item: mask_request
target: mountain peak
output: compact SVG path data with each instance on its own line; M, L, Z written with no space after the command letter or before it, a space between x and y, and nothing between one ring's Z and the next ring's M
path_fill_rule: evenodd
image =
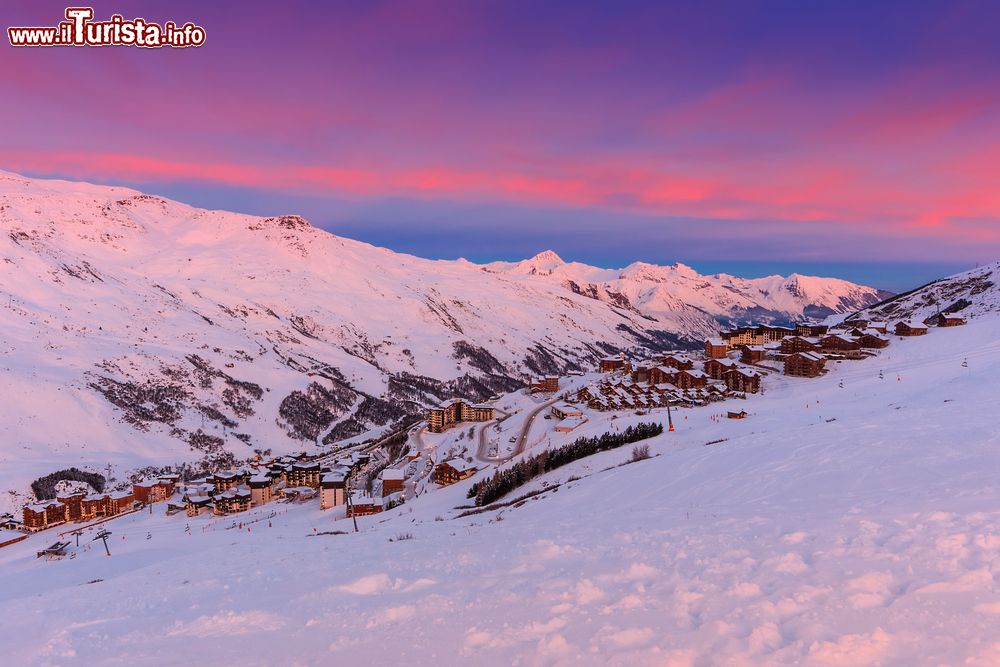
M537 254L533 257L519 263L519 266L525 271L532 274L549 274L566 264L559 255L551 250L546 250Z
M528 261L535 263L543 263L560 265L566 263L554 250L545 250L538 253Z

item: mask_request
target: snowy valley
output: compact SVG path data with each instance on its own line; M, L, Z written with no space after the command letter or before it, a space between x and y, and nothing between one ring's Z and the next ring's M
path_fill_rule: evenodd
M726 276L702 277L685 268L635 264L619 272L563 263L552 252L514 265L425 260L327 234L295 216L264 218L199 209L127 189L29 178L0 173L0 367L5 418L0 421L0 490L4 491L0 509L14 510L27 500L30 481L72 465L126 479L155 468L189 466L194 473L207 472L268 452L285 453L377 436L418 418L426 407L453 396L479 400L523 386L532 376L592 368L598 357L629 350L697 347L725 323L745 321L758 312L784 320L849 311L878 299L878 291L833 279L794 277L747 281Z

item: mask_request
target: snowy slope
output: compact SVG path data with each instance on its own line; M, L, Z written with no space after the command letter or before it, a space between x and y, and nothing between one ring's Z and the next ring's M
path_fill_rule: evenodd
M1000 318L995 315L897 342L873 360L835 363L827 376L813 380L768 376L764 397L675 413L678 430L653 441L654 458L620 467L630 452L618 450L577 462L533 481L525 490L563 484L517 507L458 518L469 481L427 494L381 516L363 518L359 534L310 536L314 531L349 530L349 523L309 506L272 506L282 512L271 520L229 529L232 520L140 515L114 522L111 559L97 546L81 547L76 558L49 562L34 558L34 551L55 536L46 533L0 551L0 613L11 641L5 648L9 664L33 666L192 664L299 665L334 663L392 664L762 666L986 666L1000 664L1000 486L1000 437L992 410L1000 388ZM650 416L590 422L587 432L597 433ZM726 408L745 408L752 414L743 422L709 418Z
M978 268L940 279L910 291L895 296L861 311L857 316L871 319L893 321L912 319L921 321L930 316L942 312L959 314L967 319L1000 312L1000 262L995 262Z
M559 284L573 292L633 309L670 325L675 330L688 332L696 336L712 336L722 326L766 322L782 324L854 311L876 302L888 295L884 292L838 279L793 275L748 279L722 274L705 277L686 265L659 266L638 261L622 269L602 269L575 262L566 263L553 251L545 251L530 259L515 263L497 262L485 265L484 271L507 275L530 275Z

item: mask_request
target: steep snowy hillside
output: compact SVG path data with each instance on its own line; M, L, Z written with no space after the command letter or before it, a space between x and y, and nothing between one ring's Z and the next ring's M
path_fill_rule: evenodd
M660 266L638 262L621 269L602 269L575 262L567 264L553 251L545 251L530 259L514 263L496 262L483 266L484 271L505 275L531 275L559 284L574 293L615 304L654 317L674 330L688 332L695 337L714 335L720 327L752 323L786 324L807 319L823 318L836 313L849 313L874 303L889 295L882 291L841 280L797 275L745 279L723 274L705 277L686 265Z
M467 488L476 478L427 493L383 514L359 519L361 532L313 504L266 505L240 517L134 515L111 522L111 558L88 532L72 557L49 561L34 556L54 539L53 530L0 550L0 612L9 638L4 655L10 665L36 666L193 664L290 665L338 664L533 665L884 667L994 666L1000 663L1000 485L1000 438L993 413L1000 386L1000 317L992 316L916 338L895 341L875 359L832 363L829 375L815 379L768 376L766 395L711 407L673 412L677 430L650 441L653 458L627 464L631 447L599 454L538 477L513 495L549 489L523 502L463 517ZM594 414L582 432L552 436L552 444L666 416L659 408L644 416ZM725 409L747 409L743 421L712 418Z
M915 319L920 321L939 312L959 314L967 319L1000 312L1000 261L972 270L937 280L913 290L890 298L861 311L857 316L880 320L897 320Z
M547 282L485 273L472 263L423 260L333 236L294 216L262 218L196 208L129 190L0 174L0 401L0 489L21 489L36 476L72 465L103 467L110 462L121 473L138 466L201 459L205 467L263 450L287 451L380 430L454 394L479 399L520 386L531 375L591 365L598 356L637 346L656 348L692 343L638 313L573 294Z

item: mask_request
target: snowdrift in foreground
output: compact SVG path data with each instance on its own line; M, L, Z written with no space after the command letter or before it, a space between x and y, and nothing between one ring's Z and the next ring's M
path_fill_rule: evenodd
M995 665L1000 663L1000 485L1000 438L993 410L1000 391L1000 318L983 316L962 327L933 331L923 338L898 340L877 359L834 364L828 376L813 380L775 377L764 397L675 414L679 431L652 440L653 459L621 466L630 452L612 451L559 469L523 489L561 485L517 507L457 519L470 480L421 497L386 514L362 519L361 534L312 534L350 528L312 507L292 507L272 521L228 529L231 520L187 519L140 515L116 523L111 559L98 546L56 563L33 558L46 535L0 550L0 610L8 637L7 661L17 665L308 664L312 663L542 665ZM567 439L651 418L632 416L612 421L595 419ZM746 407L748 419L714 421L711 414Z

